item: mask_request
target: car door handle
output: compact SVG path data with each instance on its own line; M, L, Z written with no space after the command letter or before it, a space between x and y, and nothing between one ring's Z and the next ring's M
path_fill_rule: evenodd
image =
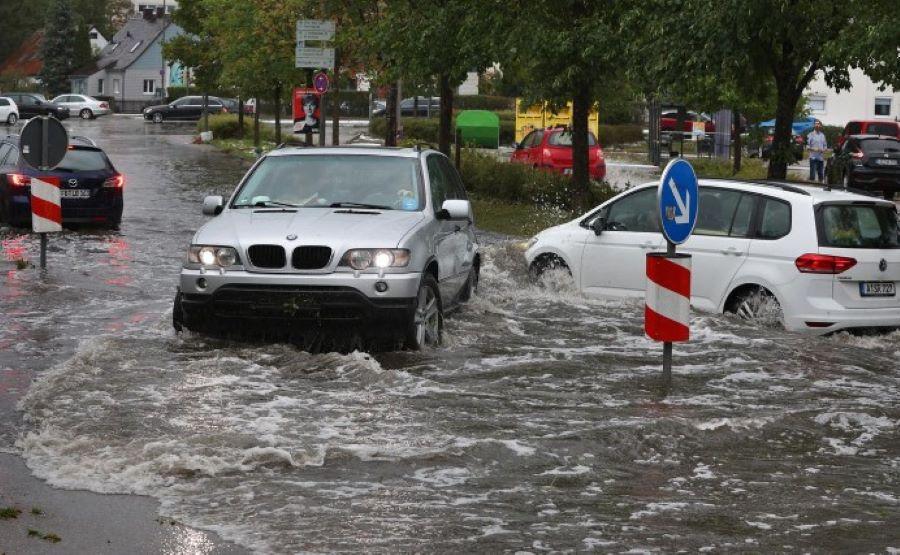
M726 255L733 255L740 256L741 254L739 250L734 247L729 247L727 248L722 250L721 252Z
M646 242L642 244L641 243L640 248L643 249L647 250L655 248L655 244L651 242Z

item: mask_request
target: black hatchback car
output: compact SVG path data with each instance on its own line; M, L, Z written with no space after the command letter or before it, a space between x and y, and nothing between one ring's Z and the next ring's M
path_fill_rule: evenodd
M70 117L70 111L68 108L47 100L42 94L30 92L9 92L2 95L13 100L17 104L19 115L19 119L27 119L39 116L52 116L61 120Z
M900 189L900 139L889 136L867 135L851 135L845 141L842 147L835 147L835 156L828 160L829 174L836 182L839 178L845 187L859 189L871 192L881 192L886 199L891 200Z
M186 120L195 121L200 119L202 114L203 96L187 96L178 99L169 104L146 107L143 111L143 117L155 123L160 123L166 120ZM223 101L217 97L210 96L208 99L208 111L211 115L229 111L225 108Z
M17 227L31 227L30 187L31 179L42 175L59 178L63 224L90 224L117 227L122 221L124 176L116 170L105 153L90 140L82 137L71 137L67 153L59 165L52 171L39 171L28 165L20 156L18 135L0 136L0 220Z

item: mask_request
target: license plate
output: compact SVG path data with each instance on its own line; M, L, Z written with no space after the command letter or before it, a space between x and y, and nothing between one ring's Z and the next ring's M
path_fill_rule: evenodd
M895 296L896 293L895 282L860 282L860 293L862 297L882 296L886 297Z
M90 198L91 194L91 190L61 190L60 192L61 198L82 199Z
M894 166L900 165L900 161L899 161L895 159L876 159L875 161L877 165Z
M572 173L572 168L564 168L563 170L563 174L566 175L571 175Z

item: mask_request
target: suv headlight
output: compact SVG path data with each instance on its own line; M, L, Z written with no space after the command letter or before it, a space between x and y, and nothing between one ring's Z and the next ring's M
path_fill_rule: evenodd
M191 245L188 250L187 257L187 262L189 266L194 266L226 268L240 265L240 259L236 250L232 247L220 246L196 245Z
M351 249L345 253L340 262L339 266L348 266L355 270L365 270L369 268L384 269L390 267L407 267L410 257L410 251L406 249Z

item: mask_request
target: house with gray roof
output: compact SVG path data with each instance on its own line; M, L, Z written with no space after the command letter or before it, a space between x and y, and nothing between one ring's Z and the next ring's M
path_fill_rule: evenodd
M160 103L165 96L165 88L172 71L171 63L163 59L162 44L185 32L165 15L148 10L135 17L128 19L124 27L118 31L101 51L97 63L77 71L70 76L73 93L111 98L117 112L138 113L146 106Z

